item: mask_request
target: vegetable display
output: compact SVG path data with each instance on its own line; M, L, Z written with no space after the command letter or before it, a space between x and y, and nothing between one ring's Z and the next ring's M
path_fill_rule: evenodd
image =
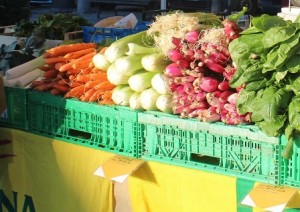
M300 64L298 59L300 47L299 44L300 32L298 23L293 23L276 16L262 15L263 16L253 18L251 27L241 33L242 35L237 39L230 43L229 50L233 60L237 66L237 70L230 82L230 87L243 87L243 88L237 100L237 108L242 113L251 112L251 121L269 136L278 136L285 133L289 143L282 153L285 158L290 158L293 152L292 148L293 138L300 130L299 125L296 120L299 115L298 106L296 106L299 96L299 84Z
M117 87L108 81L106 71L100 69L94 65L97 55L103 55L106 48L99 50L96 48L98 47L96 43L74 43L76 44L61 45L47 50L44 56L45 65L38 67L44 71L41 79L33 81L31 86L35 89L41 91L48 91L53 95L62 95L66 98L75 98L85 102L96 102L100 104L114 104L111 98L112 94L112 90Z
M148 30L127 36L115 41L109 46L100 48L96 43L82 43L68 44L55 47L46 51L44 55L43 61L37 60L32 70L40 69L42 76L31 84L32 88L41 91L47 91L54 95L61 95L65 98L76 98L82 101L126 106L136 110L153 110L177 115L181 118L191 118L206 122L222 122L229 125L254 124L269 136L278 136L285 134L288 142L282 156L287 159L291 157L293 150L293 140L300 130L299 113L300 91L299 86L300 80L300 64L298 60L300 53L299 41L300 37L299 23L284 20L276 16L263 15L252 19L250 27L243 31L236 22L246 12L244 8L241 12L231 15L223 20L214 14L204 13L188 13L176 12L157 17Z

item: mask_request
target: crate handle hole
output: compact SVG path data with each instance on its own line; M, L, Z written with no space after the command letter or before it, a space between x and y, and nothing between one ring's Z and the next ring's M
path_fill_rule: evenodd
M91 133L84 132L77 130L73 129L69 129L69 136L75 137L83 139L91 139Z
M191 153L190 157L191 161L207 164L212 165L218 166L220 163L220 158L204 155L201 154Z

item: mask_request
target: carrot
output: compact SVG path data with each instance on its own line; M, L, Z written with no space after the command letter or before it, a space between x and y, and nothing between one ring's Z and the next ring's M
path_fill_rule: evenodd
M94 87L96 90L106 90L104 91L108 90L111 90L115 88L116 86L111 83L108 81L104 81L98 84Z
M58 71L54 69L44 72L44 74L42 76L43 78L48 79L52 79L56 77L58 73Z
M105 92L101 90L97 90L89 99L89 102L94 102L100 99L102 95L102 94Z
M47 84L44 83L44 84L39 85L33 89L40 91L44 91L48 90Z
M70 82L69 85L72 89L73 88L83 85L85 85L85 84L81 82L77 82L73 81L74 82Z
M96 51L96 49L94 48L89 48L85 49L69 53L65 55L64 54L64 58L69 59L77 59L84 55L88 54L88 53Z
M77 75L75 80L79 82L86 82L96 80L107 80L107 74L104 72L100 72L98 73L93 73L86 75Z
M59 70L60 67L66 63L63 62L59 62L55 64L54 67L56 70Z
M31 82L31 87L34 88L40 85L44 84L44 82L39 80L35 80Z
M103 82L103 80L101 79L99 80L94 80L86 82L85 86L86 84L86 88L92 88L99 84Z
M51 95L59 95L63 94L61 91L55 88L52 88L50 91Z
M93 88L92 88L88 90L80 97L81 102L82 101L86 101L85 102L89 101L89 100L91 97L97 90Z
M96 53L97 52L92 52L90 53L89 53L77 59L71 61L67 63L60 67L59 71L64 72L62 71L66 71L72 68L73 64L76 63L83 61L90 58L91 60L92 58Z
M67 93L70 89L71 88L67 85L54 84L53 87L54 88L62 92L63 93Z
M85 85L83 84L84 85L80 85L76 87L70 89L64 96L66 98L72 98L72 97L76 98L80 98L80 96L82 96L85 92Z
M95 43L73 43L75 44L70 44L57 46L45 51L44 57L55 57L60 56L73 52L85 49L92 48L96 48L97 46L97 44Z
M50 58L45 58L44 60L46 64L54 64L62 62L67 62L65 61L69 60L63 57L48 57Z
M37 68L39 68L39 69L43 71L47 71L53 69L53 65L46 64Z
M99 100L98 103L100 105L114 105L116 104L112 101L114 100L109 100L101 99L103 100Z
M70 76L69 74L69 79L70 81L74 81L76 79L76 75L72 74Z
M93 71L89 68L85 69L83 69L82 68L81 73L86 75L91 73Z
M70 68L67 72L67 74L71 75L75 75L80 73L82 71L80 70L71 68L71 70ZM61 72L59 73L63 73L65 72Z
M57 84L62 85L69 85L70 80L67 78L63 78L57 82Z
M73 69L88 69L89 67L89 63L90 63L92 59L85 59L87 60L78 61L73 63L72 66Z

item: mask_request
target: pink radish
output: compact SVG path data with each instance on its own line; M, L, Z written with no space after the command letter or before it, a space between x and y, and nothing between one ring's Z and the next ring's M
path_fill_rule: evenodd
M169 64L165 69L164 72L167 76L173 78L171 77L176 77L183 76L181 68L175 63L173 63Z
M200 88L204 91L208 92L212 92L216 90L217 90L217 89L219 82L218 80L212 77L203 77L200 83Z

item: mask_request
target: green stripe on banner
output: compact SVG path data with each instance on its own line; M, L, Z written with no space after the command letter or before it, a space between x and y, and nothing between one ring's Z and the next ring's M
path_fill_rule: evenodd
M237 198L237 212L252 212L252 207L241 204L241 202L245 197L252 189L254 187L254 183L256 182L253 181L242 179L237 178L236 186Z

